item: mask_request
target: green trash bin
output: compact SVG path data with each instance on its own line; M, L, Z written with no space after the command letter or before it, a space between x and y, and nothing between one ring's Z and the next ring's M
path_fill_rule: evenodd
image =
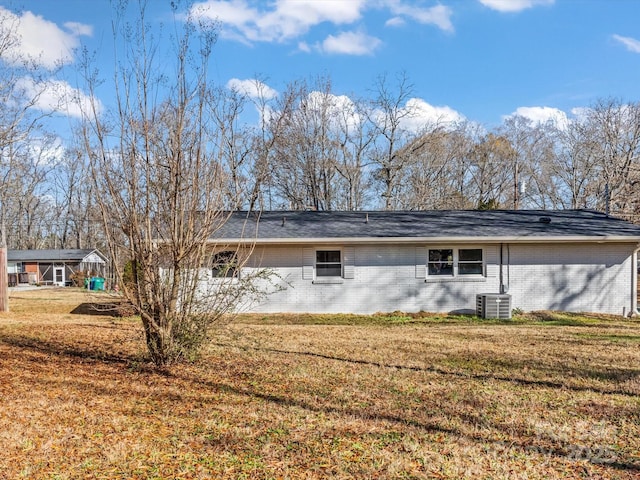
M104 289L104 285L105 279L101 277L92 277L90 281L90 290L103 291Z

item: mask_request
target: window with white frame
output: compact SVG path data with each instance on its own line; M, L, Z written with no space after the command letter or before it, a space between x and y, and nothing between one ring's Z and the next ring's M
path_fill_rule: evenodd
M428 248L427 272L428 276L441 276L445 277L466 276L480 276L484 275L484 257L482 248Z
M342 265L341 250L316 250L316 261L315 263L316 277L342 277Z
M454 249L429 249L428 258L428 275L442 275L453 276L453 263L454 259L453 255Z
M222 251L214 254L212 258L212 276L215 278L229 278L236 277L238 272L238 262L237 253L234 251Z
M467 248L458 250L458 275L484 275L483 251L481 248Z

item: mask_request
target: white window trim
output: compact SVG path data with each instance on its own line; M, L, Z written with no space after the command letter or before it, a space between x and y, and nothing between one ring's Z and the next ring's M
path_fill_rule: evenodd
M343 247L333 246L320 246L314 248L313 253L314 257L313 266L313 284L344 284L344 268L345 264L344 259L344 252ZM340 276L317 276L317 251L340 251Z
M341 277L334 276L336 277L319 277L313 280L312 283L315 284L325 285L338 284L343 284L345 280Z
M487 266L486 251L485 247L478 245L453 245L430 245L426 246L426 275L425 282L430 283L459 282L486 282L487 278ZM452 250L453 254L453 275L437 275L429 274L429 250ZM471 250L478 249L482 251L482 274L459 274L459 250Z
M236 264L234 274L231 276L218 276L213 274L213 264L203 267L209 280L215 283L231 283L238 282L240 279L242 270L240 266ZM226 250L222 249L215 251L212 255L212 260L215 255L226 252L233 252L236 256L237 261L238 250Z
M238 270L234 276L230 277L221 277L213 275L210 268L205 269L205 276L202 278L214 283L219 284L228 283L226 284L237 283L240 279L240 271Z

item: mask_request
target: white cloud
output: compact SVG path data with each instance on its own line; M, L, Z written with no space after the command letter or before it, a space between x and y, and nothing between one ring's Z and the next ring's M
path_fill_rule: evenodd
M327 127L335 131L340 131L351 130L358 127L362 121L362 117L355 103L347 95L335 95L331 93L316 91L312 91L302 98L294 113L294 118L299 118L300 123L311 122L324 122ZM267 122L282 113L267 107L265 111L261 114L262 121Z
M76 22L66 22L63 26L73 34L77 36L93 36L93 28L92 26Z
M28 11L23 12L20 16L0 6L0 17L7 28L15 28L15 44L10 47L6 53L6 60L13 64L19 64L26 60L31 61L44 68L52 69L61 64L67 64L73 62L73 52L80 44L80 37L92 35L92 27L83 24L72 22L66 23L63 30L58 25Z
M383 43L378 38L370 36L361 32L343 32L335 36L330 34L319 47L322 52L332 54L355 55L370 55Z
M453 32L454 28L451 21L452 11L450 7L443 5L438 5L427 8L422 8L407 4L399 0L387 0L386 3L392 14L396 16L388 21L386 25L397 25L397 17L408 17L417 22L423 24L429 24L434 25L446 32Z
M385 22L385 26L394 27L399 27L405 25L406 23L405 19L400 16L396 16L391 18Z
M31 140L28 148L31 152L31 157L37 161L41 165L55 165L61 163L65 157L65 148L63 142L58 136L54 138L35 138Z
M405 106L401 108L398 114L401 118L401 127L411 132L418 133L436 127L442 127L446 129L453 128L458 124L466 120L465 116L448 106L434 106L420 98L411 98L406 102ZM374 112L373 118L376 122L382 124L385 118L382 111Z
M298 50L303 51L301 52L309 53L311 52L311 48L308 43L304 42L299 42L298 45Z
M434 106L419 98L412 98L407 101L405 107L406 115L403 120L403 127L411 131L419 132L425 129L425 127L442 126L446 128L454 125L465 120L464 116L455 110L447 106Z
M538 6L551 5L555 3L555 0L478 0L484 5L489 8L502 12L517 12Z
M277 0L271 4L272 8L259 10L250 5L244 0L208 0L194 5L192 12L198 15L202 15L220 22L222 36L236 39L243 38L249 41L281 42L298 37L308 32L310 28L324 22L328 22L337 25L352 23L360 19L365 0L336 1L332 0Z
M534 107L520 107L516 109L516 111L506 117L519 116L529 119L536 124L545 124L550 122L560 129L565 130L569 124L569 120L567 114L563 111L556 108L543 106L543 107L536 106Z
M636 53L640 53L640 40L635 39L631 37L626 37L613 34L612 38L622 44L630 51Z
M580 123L592 120L598 121L598 118L602 118L602 108L606 109L607 115L611 115L619 121L623 123L636 124L636 116L635 104L631 103L606 103L604 104L599 104L593 107L574 107L571 111L574 120Z
M427 8L416 7L401 0L277 0L269 2L250 2L246 0L207 0L196 3L191 10L192 14L219 21L221 37L248 43L259 42L285 42L305 36L315 26L326 23L336 26L351 25L363 19L364 12L368 9L381 8L389 10L393 16L387 24L395 27L409 19L424 24L434 25L446 31L453 31L451 20L452 11L448 6L438 5ZM328 36L326 42L333 43L335 38L345 34ZM304 51L307 42L298 43L299 48Z
M278 92L264 83L257 79L246 79L244 80L233 78L227 82L226 87L231 90L235 91L250 98L253 102L259 117L260 124L264 125L268 123L274 114L272 107L267 102L274 99L278 96Z
M16 88L23 90L26 97L34 99L34 103L33 107L44 112L56 112L64 114L71 117L82 118L83 112L91 111L91 98L78 89L71 87L68 83L58 80L51 80L44 82L35 82L31 77L23 77L16 82ZM101 103L96 98L95 105L99 114L103 108Z
M587 107L576 107L572 108L571 113L575 119L580 120L578 121L586 120L589 115L591 114L592 110L591 108Z
M236 91L249 97L249 98L256 99L260 98L266 100L270 100L278 96L277 91L257 79L249 79L241 80L236 78L232 78L227 83L227 88L231 90Z
M314 91L309 93L305 101L305 107L320 114L324 110L330 122L331 127L343 129L351 129L360 124L361 118L353 101L347 95L336 95L329 93Z

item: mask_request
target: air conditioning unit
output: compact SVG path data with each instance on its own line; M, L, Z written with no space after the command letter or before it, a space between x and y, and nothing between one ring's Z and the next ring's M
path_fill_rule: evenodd
M511 295L505 294L494 294L485 293L476 295L476 316L487 319L511 319Z

